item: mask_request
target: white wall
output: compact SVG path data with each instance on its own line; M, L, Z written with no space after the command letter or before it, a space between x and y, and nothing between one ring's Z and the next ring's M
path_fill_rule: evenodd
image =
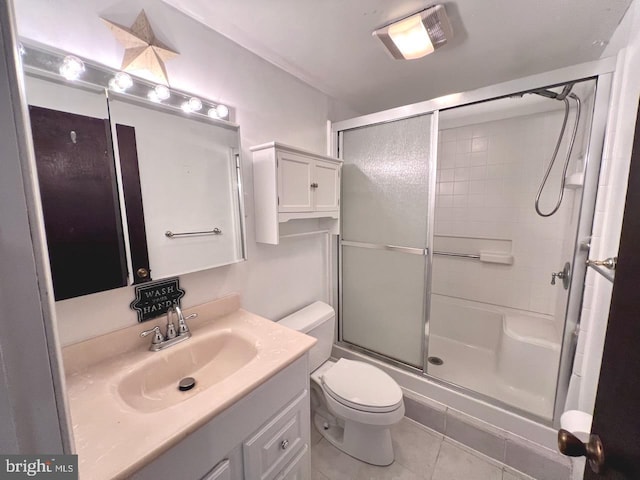
M123 50L99 17L103 17L129 27L143 7L158 38L181 54L166 64L171 86L233 106L241 129L249 260L244 263L182 276L180 285L188 292L182 301L185 306L196 305L238 290L245 308L269 318L278 318L317 299L327 299L327 254L323 237L314 237L286 240L279 246L256 244L253 239L253 206L250 146L274 140L322 153L326 152L326 121L352 117L358 113L344 108L332 99L161 2L150 0L137 0L129 2L90 0L21 0L15 4L19 35L117 68L121 62ZM137 320L129 305L134 296L132 287L57 302L57 320L62 344L67 344L134 324Z

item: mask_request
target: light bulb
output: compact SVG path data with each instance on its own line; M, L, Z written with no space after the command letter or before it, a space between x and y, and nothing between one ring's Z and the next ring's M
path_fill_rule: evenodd
M118 72L109 82L109 88L116 92L123 92L129 88L133 85L133 80L129 74L122 72Z
M154 89L154 91L157 97L160 101L169 99L171 95L169 88L164 85L157 85Z
M156 91L154 90L150 90L147 95L147 98L153 102L158 103L162 102L161 101Z
M133 80L130 75L124 72L118 72L114 78L114 82L121 91L123 91L133 86Z
M78 58L74 56L69 55L64 58L62 64L59 69L59 73L68 80L74 80L78 78L84 72L85 68L84 63Z
M229 113L229 109L225 105L219 104L215 107L213 107L209 109L207 113L209 117L217 119L222 119L227 117Z
M23 44L20 42L18 45L18 50L20 55L23 56L26 54L26 50Z
M227 118L229 114L229 110L227 106L222 104L218 104L216 108L216 111L219 118Z
M188 102L189 107L191 111L196 112L201 110L203 106L201 101L199 98L195 97L191 97Z

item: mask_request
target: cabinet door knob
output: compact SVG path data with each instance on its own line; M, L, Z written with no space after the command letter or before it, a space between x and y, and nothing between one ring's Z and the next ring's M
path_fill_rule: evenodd
M314 183L316 182L312 183L311 183L310 187L313 188L318 188L318 183Z
M145 268L139 268L136 273L139 278L147 278L149 275L149 271Z
M285 439L285 440L282 441L280 446L282 450L286 450L287 449L289 445L289 441Z

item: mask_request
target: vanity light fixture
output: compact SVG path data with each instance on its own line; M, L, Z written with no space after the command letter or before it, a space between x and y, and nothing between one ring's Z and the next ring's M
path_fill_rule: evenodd
M444 5L435 5L375 30L372 34L381 40L394 59L403 59L407 60L420 58L426 56L447 43L453 36L453 31L445 9Z
M74 80L78 79L85 69L84 63L79 58L69 55L64 57L63 61L59 69L59 73L68 80Z
M229 110L227 106L222 104L218 104L218 105L209 109L207 113L209 117L219 119L224 119L228 116L229 112Z
M124 72L118 72L109 82L109 89L119 92L124 92L129 88L133 86L133 81L132 77L128 74Z
M153 102L158 104L158 108L165 108L173 110L180 109L186 113L199 116L203 119L229 122L233 114L232 108L214 101L199 98L186 92L171 88L164 84L156 82L152 82L120 70L114 69L74 55L62 52L49 50L44 47L30 44L26 41L18 46L21 56L24 70L37 75L44 73L48 75L53 74L69 80L77 80L81 78L82 84L109 90L114 93L114 98L123 93L127 98L136 98L144 103Z

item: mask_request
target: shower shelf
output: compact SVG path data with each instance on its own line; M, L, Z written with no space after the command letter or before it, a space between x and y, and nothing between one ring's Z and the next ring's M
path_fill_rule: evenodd
M584 181L584 172L579 172L577 173L571 174L566 177L565 184L565 188L575 189L583 187Z

